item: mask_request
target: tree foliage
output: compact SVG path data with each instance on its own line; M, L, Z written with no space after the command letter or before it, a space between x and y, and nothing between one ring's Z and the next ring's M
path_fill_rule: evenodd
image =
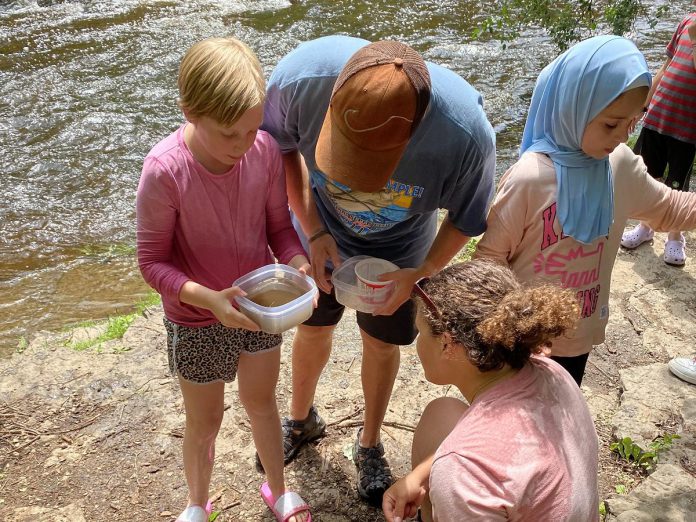
M475 31L474 36L479 38L487 34L504 42L514 39L526 28L540 28L546 31L560 50L564 50L572 43L599 33L623 35L631 31L638 18L644 19L652 28L668 9L666 3L658 6L647 0L494 0L486 4L491 11Z

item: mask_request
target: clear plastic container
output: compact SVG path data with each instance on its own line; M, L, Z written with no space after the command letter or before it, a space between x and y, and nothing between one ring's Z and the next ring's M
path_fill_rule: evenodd
M237 286L246 292L247 296L235 298L241 312L254 321L264 332L277 334L285 331L305 321L312 315L314 307L313 302L318 291L315 282L311 277L303 275L292 267L281 264L272 264L257 269L245 275L234 281L233 286Z
M359 262L370 258L370 256L355 256L344 261L338 268L333 271L332 280L335 290L337 301L347 307L366 313L372 313L390 298L394 290L394 285L390 285L383 288L368 289L359 282L355 271L355 267ZM394 270L398 270L398 266L394 265Z

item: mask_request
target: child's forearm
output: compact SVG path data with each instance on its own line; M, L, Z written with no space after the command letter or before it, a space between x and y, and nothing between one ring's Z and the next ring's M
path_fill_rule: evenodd
M655 91L663 76L666 68L672 60L668 58L663 64L656 74L654 78L646 100L645 108L649 107L650 103Z
M217 294L217 292L190 280L182 285L179 295L179 300L183 303L209 310L213 307L213 302Z
M427 491L429 490L429 480L434 460L434 455L431 456L416 466L409 474Z

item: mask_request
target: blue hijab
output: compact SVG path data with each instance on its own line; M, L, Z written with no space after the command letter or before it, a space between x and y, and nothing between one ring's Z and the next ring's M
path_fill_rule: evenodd
M545 153L550 157L556 170L557 188L557 215L564 233L583 243L590 243L599 237L606 236L613 221L613 182L608 157L597 161L580 150L584 131L589 122L626 90L651 84L651 77L645 58L631 41L617 36L597 36L578 43L559 56L542 71L535 86L523 134L520 155L527 151Z

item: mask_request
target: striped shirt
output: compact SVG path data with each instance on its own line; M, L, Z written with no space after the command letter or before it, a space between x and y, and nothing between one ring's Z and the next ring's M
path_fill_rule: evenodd
M644 126L665 135L690 143L696 143L696 69L693 56L694 49L688 33L689 25L696 23L696 13L691 13L680 23L666 49L667 58L671 60L665 69L664 74L653 95L645 121Z

